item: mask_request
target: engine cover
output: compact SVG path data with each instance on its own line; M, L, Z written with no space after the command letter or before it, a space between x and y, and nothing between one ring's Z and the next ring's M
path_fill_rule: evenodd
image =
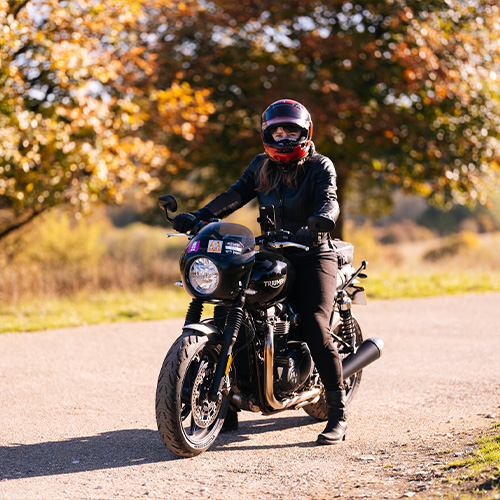
M298 390L302 388L311 376L314 367L309 349L306 343L297 341L293 341L288 343L285 349L277 354L275 358L275 378L277 387L282 393L287 394Z

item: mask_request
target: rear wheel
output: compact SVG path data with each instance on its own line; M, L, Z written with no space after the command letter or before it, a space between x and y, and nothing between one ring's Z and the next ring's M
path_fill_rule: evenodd
M328 408L323 392L318 402L304 407L305 412L314 418L323 421L328 420ZM359 386L362 374L362 370L344 381L346 393L346 407L348 407L352 402ZM354 338L355 342L354 349L354 353L363 342L363 340L361 328L356 318L353 315L354 333ZM341 334L341 328L340 317L334 318L334 326L333 333L348 344L351 344L351 339L344 338ZM334 336L334 343L342 360L351 353L353 349L348 349L345 345L335 340Z
M158 429L163 441L169 450L181 457L193 457L207 450L217 437L223 424L229 399L223 395L216 401L209 400L208 395L211 388L219 354L219 347L215 340L192 330L186 330L170 349L164 361L158 380L156 395L156 416Z

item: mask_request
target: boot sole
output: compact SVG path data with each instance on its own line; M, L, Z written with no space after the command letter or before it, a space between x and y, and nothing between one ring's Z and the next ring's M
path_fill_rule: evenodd
M342 438L337 440L331 440L321 435L319 435L316 442L319 444L324 445L331 445L340 444L347 439L345 433Z

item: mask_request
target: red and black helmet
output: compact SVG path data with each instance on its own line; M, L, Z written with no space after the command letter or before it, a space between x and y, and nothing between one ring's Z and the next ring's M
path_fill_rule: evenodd
M275 102L268 107L264 112L261 118L261 134L266 154L274 161L280 164L287 164L292 163L306 157L310 150L312 140L313 128L311 117L307 109L303 105L296 101L287 99L283 99ZM286 139L275 141L271 133L279 126L300 128L300 135L298 139Z

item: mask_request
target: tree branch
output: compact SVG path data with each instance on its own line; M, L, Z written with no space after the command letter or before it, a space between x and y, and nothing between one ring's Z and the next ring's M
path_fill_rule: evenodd
M19 2L15 0L9 0L9 7L10 11L14 17L15 19L19 13L22 9L24 7L28 4L30 0L22 0Z
M30 222L35 218L45 211L47 207L43 207L38 209L32 209L30 213L23 218L15 220L11 223L4 229L0 230L0 241L4 238L9 234L19 229Z

